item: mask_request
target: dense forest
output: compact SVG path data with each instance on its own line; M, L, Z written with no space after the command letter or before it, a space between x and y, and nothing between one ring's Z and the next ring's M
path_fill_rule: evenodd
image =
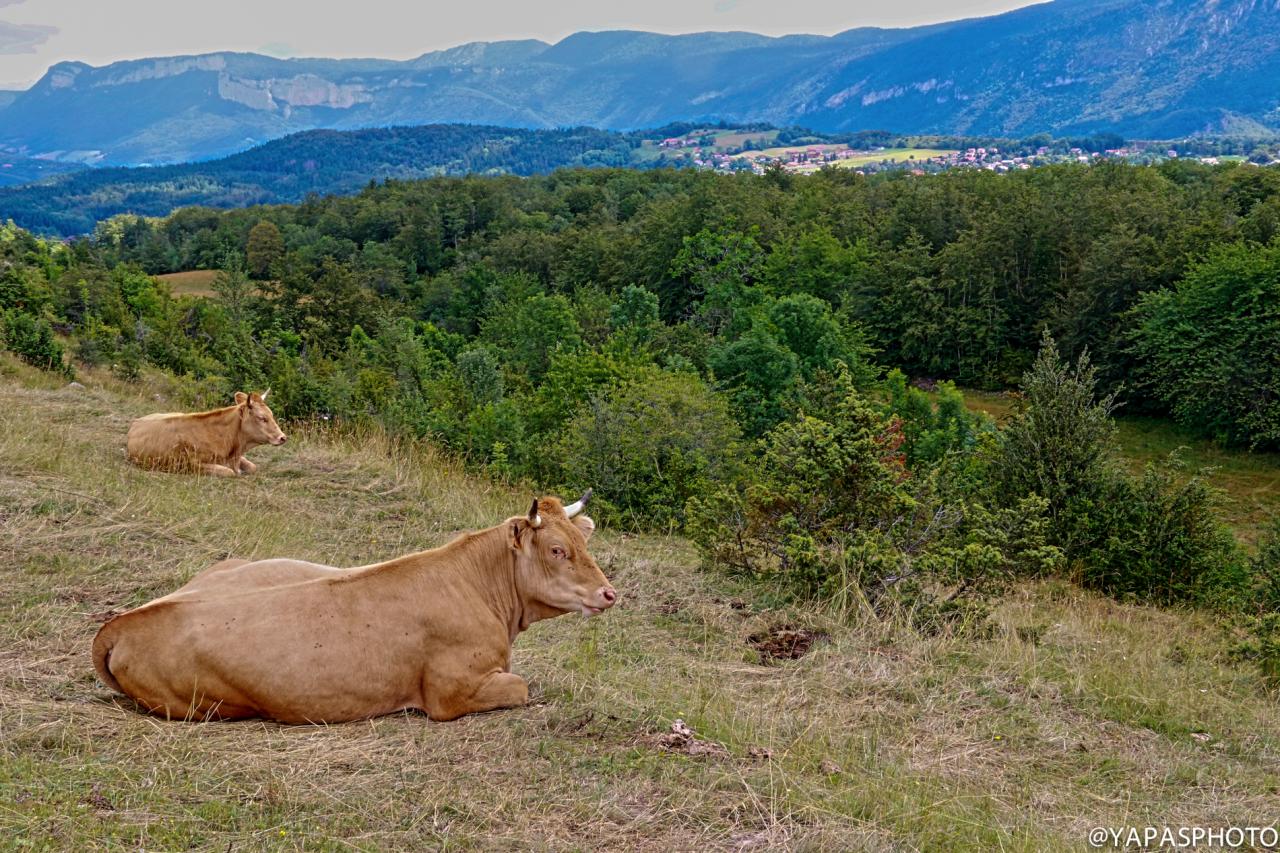
M71 372L77 363L107 365L127 380L159 368L188 378L193 402L222 403L234 389L268 387L278 416L378 421L395 434L438 442L494 476L549 489L597 488L601 518L629 527L687 530L712 564L809 594L911 611L924 626L963 621L1007 578L1061 571L1115 595L1268 611L1280 604L1280 544L1247 554L1214 515L1210 490L1169 463L1135 477L1114 459L1113 409L1165 413L1225 444L1280 447L1280 170L1171 161L1157 167L1060 165L1007 175L964 170L938 175L721 175L693 171L572 170L546 176L388 181L351 196L224 212L190 207L161 220L119 216L72 244L46 242L10 225L0 238L0 296L7 346L35 364ZM955 385L1022 389L1019 411L1002 427L967 411ZM217 268L216 299L175 298L153 274Z
M1042 152L1063 157L1074 151L1100 152L1125 146L1127 141L1113 134L1055 138L1043 133L1021 139L955 136L910 136L881 131L822 133L795 127L777 129L764 123L744 126L683 122L643 131L619 132L591 128L529 129L453 124L337 131L327 130L303 131L221 159L165 166L98 168L11 156L0 158L0 215L36 233L68 237L90 234L99 222L122 213L162 217L183 206L226 208L301 202L307 195L352 194L374 181L469 175L540 175L562 168L597 167L658 168L693 164L692 148L660 150L658 140L695 135L700 142L726 154L791 145L846 144L862 151L880 148L963 149L984 146L1018 157ZM1200 154L1251 155L1259 163L1269 163L1277 153L1276 143L1223 137L1144 144L1140 158L1162 159L1168 147ZM863 171L907 167L869 163ZM742 141L717 145L719 135Z
M352 193L373 180L421 178L440 175L495 174L531 175L569 166L627 166L641 140L624 134L588 128L537 130L453 124L346 131L319 130L302 132L221 159L176 165L133 168L84 169L44 182L0 189L0 211L22 226L45 234L76 235L89 233L99 221L124 211L151 216L164 215L183 205L226 207L301 201L308 193Z

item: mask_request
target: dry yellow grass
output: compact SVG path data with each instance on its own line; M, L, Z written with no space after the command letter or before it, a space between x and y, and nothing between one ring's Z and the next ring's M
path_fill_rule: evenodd
M1000 629L990 641L916 637L886 624L843 624L817 608L774 608L759 594L697 569L691 548L681 539L601 533L593 550L623 596L619 607L595 621L568 617L537 625L517 641L514 669L529 678L535 700L527 707L438 724L413 714L333 727L169 723L142 716L96 681L87 652L102 614L163 594L226 553L254 557L280 554L350 565L437 544L458 529L484 525L520 510L529 496L474 479L428 449L395 447L377 434L344 435L293 429L289 446L256 450L259 475L226 481L141 472L123 462L122 437L129 417L174 403L164 385L141 388L90 375L83 390L0 359L0 837L8 847L46 849L437 849L1082 849L1091 825L1259 824L1271 821L1280 784L1276 706L1251 671L1228 661L1223 631L1204 615L1122 606L1056 583L1023 587L996 613ZM830 637L801 659L763 666L745 637L783 623L822 630ZM662 748L657 737L679 717L716 748L699 757Z
M168 284L175 296L186 295L200 297L210 297L214 295L213 284L218 274L217 270L193 270L154 276L158 280Z

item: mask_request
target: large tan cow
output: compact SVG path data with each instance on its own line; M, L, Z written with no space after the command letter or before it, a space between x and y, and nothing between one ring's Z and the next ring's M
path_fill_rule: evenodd
M450 720L469 713L521 705L528 697L526 681L509 671L511 644L532 622L572 612L595 616L615 604L616 594L587 549L594 523L581 512L589 493L567 508L556 497L535 500L528 515L510 518L494 528L464 534L442 547L367 566L344 569L289 559L227 560L212 567L175 592L111 619L100 630L93 643L94 666L105 684L134 698L146 710L166 717L204 720L261 717L291 723L350 721L411 709L422 709L434 720Z
M130 425L127 441L127 453L130 460L143 467L174 471L197 471L218 476L231 476L256 472L256 465L245 458L244 454L253 447L264 444L281 445L287 440L265 401L268 392L247 394L237 391L234 405L201 413L158 413L135 419Z

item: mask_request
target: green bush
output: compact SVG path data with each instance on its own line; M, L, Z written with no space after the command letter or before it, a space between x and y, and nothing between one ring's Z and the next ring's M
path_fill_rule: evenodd
M1052 339L1045 335L1038 358L1023 379L1023 399L1018 411L1000 433L988 469L996 501L1007 505L1032 495L1045 499L1050 522L1049 541L1061 548L1084 584L1116 596L1151 602L1217 602L1238 594L1245 577L1240 555L1231 533L1216 517L1214 495L1200 478L1180 479L1175 462L1151 466L1137 479L1118 463L1114 440L1113 397L1096 398L1094 370L1083 353L1072 367L1060 359Z
M1256 553L1250 562L1249 573L1252 589L1249 602L1252 606L1264 612L1275 611L1280 612L1280 518L1272 520L1271 524L1261 540Z
M1243 623L1249 637L1238 644L1231 650L1235 659L1249 661L1255 664L1264 683L1271 689L1280 689L1280 613L1274 612L1244 617Z
M1280 447L1280 292L1280 241L1267 246L1233 245L1216 248L1205 261L1193 267L1175 289L1147 293L1135 309L1135 348L1143 390L1167 406L1177 420L1191 428L1226 442L1265 447Z
M1234 657L1255 663L1266 686L1280 690L1280 519L1274 519L1260 542L1257 551L1249 563L1249 587L1242 599L1234 603L1240 616L1241 626L1248 635L1247 639L1237 644L1233 650Z
M763 325L757 325L739 339L713 349L710 355L709 364L719 384L724 387L732 401L735 415L749 436L759 437L786 418L788 400L795 391L800 372L798 358L777 340Z
M1071 560L1078 557L1091 547L1091 533L1082 515L1098 504L1112 480L1116 455L1113 397L1096 398L1096 372L1083 352L1072 367L1060 358L1055 343L1046 331L1039 354L1030 370L1022 378L1020 406L999 434L996 457L991 467L992 483L1000 501L1007 504L1033 494L1045 499L1051 524L1050 536Z
M499 360L489 348L477 347L460 352L456 362L456 368L460 379L475 401L479 404L494 403L502 398L504 391L504 383Z
M129 342L118 348L116 355L116 359L111 366L111 372L118 378L128 382L135 382L140 379L144 362L142 347L135 342Z
M9 310L0 317L0 336L3 340L5 347L33 366L71 376L71 369L65 362L63 349L56 339L51 326L47 320L18 310Z
M600 392L559 430L558 440L540 452L548 454L558 485L568 492L589 485L597 491L599 516L639 528L676 527L683 522L686 503L734 480L740 471L739 431L724 401L692 374L671 374L651 367L623 383Z
M916 626L933 632L951 624L981 623L982 601L1012 576L1048 572L1060 565L1060 552L1047 544L1044 499L1029 497L1011 507L991 510L957 492L941 467L930 477L911 479L899 451L903 439L896 420L885 416L851 389L825 420L804 414L775 428L763 439L761 460L741 487L724 489L690 503L690 533L708 565L754 578L771 580L799 595L831 599L844 609L864 605L879 614L904 610Z
M1229 529L1217 519L1215 495L1201 477L1183 478L1175 460L1147 466L1141 478L1119 473L1113 474L1100 501L1091 507L1088 516L1081 512L1076 517L1089 528L1090 545L1080 562L1083 584L1117 597L1164 604L1187 602L1211 604L1235 601L1248 584L1243 558Z
M978 413L970 412L965 406L962 393L950 381L939 382L936 403L922 390L908 386L905 375L895 368L885 378L885 388L889 397L887 411L901 422L904 440L902 447L908 466L913 469L919 466L937 464L950 452L971 450L975 447L978 432L993 429L990 419Z
M105 325L97 316L90 316L80 330L75 342L75 355L80 362L87 365L96 366L109 362L115 355L119 342L119 332L115 328Z

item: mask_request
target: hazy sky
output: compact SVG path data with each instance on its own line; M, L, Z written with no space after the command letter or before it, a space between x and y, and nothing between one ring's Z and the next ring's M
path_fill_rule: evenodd
M24 87L36 81L53 62L78 59L97 66L121 59L227 50L257 51L276 55L409 58L425 52L470 41L533 37L552 42L574 31L628 28L673 33L713 30L744 30L776 35L799 32L830 34L858 26L903 26L997 13L1029 4L1029 0L914 0L910 2L856 2L824 0L791 3L774 0L605 0L558 2L527 0L359 0L355 3L319 0L0 0L0 87Z

